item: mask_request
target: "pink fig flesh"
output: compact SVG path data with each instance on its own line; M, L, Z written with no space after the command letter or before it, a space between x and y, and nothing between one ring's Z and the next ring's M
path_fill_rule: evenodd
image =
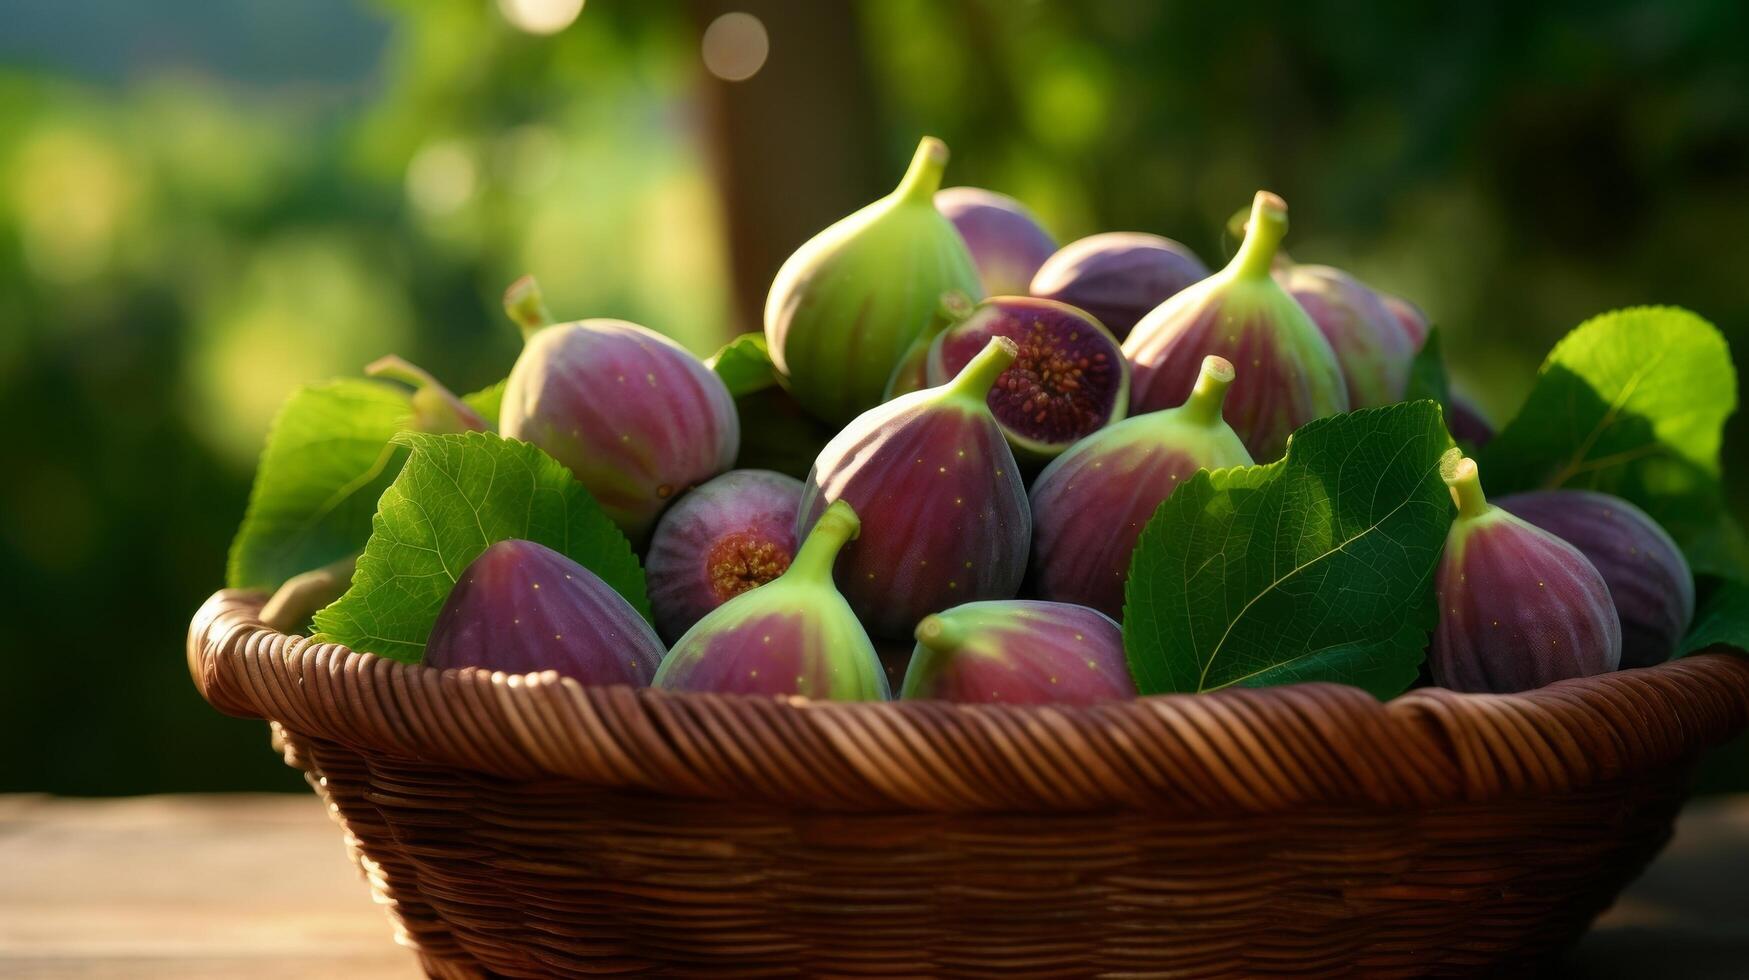
M917 644L905 677L901 697L908 699L937 699L963 703L1086 704L1136 697L1136 689L1128 669L1120 626L1109 617L1086 607L1057 602L1013 600L968 603L925 618L916 629Z
M1187 246L1160 236L1134 232L1111 232L1093 235L1068 244L1045 261L1034 276L1028 291L1036 297L1054 300L1088 311L1117 339L1124 340L1143 316L1177 293L1210 275L1208 268Z
M1056 243L1024 205L1009 196L979 188L962 186L943 189L934 195L935 206L955 227L971 255L986 295L1008 295L1024 293L1035 272L1057 249Z
M795 519L802 491L800 480L770 471L736 470L715 478L684 495L658 522L645 563L652 611L659 634L672 643L711 610L743 592L773 580L788 569L796 550Z
M425 664L439 668L477 667L516 674L552 670L586 684L647 686L664 654L663 644L638 612L599 577L565 555L532 541L512 539L492 544L464 569L437 617L425 649Z

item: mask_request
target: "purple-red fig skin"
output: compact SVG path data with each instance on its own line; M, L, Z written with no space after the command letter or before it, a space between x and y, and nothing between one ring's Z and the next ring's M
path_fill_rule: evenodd
M683 496L658 522L645 563L652 609L658 632L671 644L709 611L746 590L772 580L788 568L796 552L795 519L803 488L801 480L765 470L735 470L713 479Z
M1343 371L1351 409L1378 407L1400 401L1406 389L1411 363L1419 346L1376 292L1348 273L1323 265L1289 264L1274 273L1285 289L1299 302L1331 346Z
M1456 691L1510 693L1541 687L1559 680L1611 672L1618 668L1622 641L1620 623L1604 579L1586 557L1572 545L1505 512L1498 519L1472 529L1463 547L1454 550L1449 541L1435 577L1440 616L1431 647L1429 665L1436 684Z
M810 635L804 615L770 615L750 618L739 625L739 630L706 636L695 654L687 659L685 667L666 678L663 687L672 690L742 694L793 695L799 690L822 691L830 689L829 660L806 654L820 642ZM748 637L757 635L763 644L756 649L750 647Z
M1143 316L1177 292L1209 275L1209 270L1191 250L1177 242L1155 235L1132 232L1112 232L1092 235L1068 244L1048 259L1031 280L1029 292L1036 297L1059 301L1089 312L1120 342Z
M1137 697L1137 691L1127 664L1121 629L1116 621L1090 608L1064 603L1016 599L1008 602L970 604L993 607L993 612L1015 618L1009 625L994 625L978 630L990 648L988 654L969 649L947 657L918 645L901 694L905 699L937 699L961 703L1050 704L1086 705ZM941 615L952 617L960 610L950 610Z
M525 540L504 540L489 547L466 567L439 613L426 646L424 663L435 668L476 667L516 674L552 670L589 685L648 685L665 652L662 642L635 609L594 573L550 548Z
M1430 331L1430 322L1424 312L1415 304L1401 297L1384 293L1378 293L1379 299L1391 314L1403 332L1408 338L1412 348L1417 351L1422 347Z
M1496 433L1493 426L1473 403L1455 392L1448 395L1446 422L1449 432L1453 438L1478 448L1489 443Z
M1495 504L1566 541L1581 551L1603 577L1620 619L1622 638L1621 668L1645 667L1664 662L1674 654L1693 617L1696 599L1691 568L1673 540L1648 514L1621 498L1589 490L1550 490L1500 497Z
M1009 196L975 187L950 187L937 192L934 197L935 206L955 227L971 254L986 295L1008 295L1024 293L1035 272L1057 250L1056 242L1021 203Z

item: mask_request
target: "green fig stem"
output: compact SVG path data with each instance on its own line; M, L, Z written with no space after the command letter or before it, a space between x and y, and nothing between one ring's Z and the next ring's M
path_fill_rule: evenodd
M1478 469L1475 461L1463 456L1461 450L1453 448L1443 456L1440 463L1441 477L1450 489L1451 495L1459 510L1459 518L1472 519L1481 516L1493 508L1487 501L1480 482Z
M359 556L354 554L323 567L294 576L281 585L263 606L259 615L260 622L281 633L290 633L300 629L321 609L336 600L349 588Z
M939 615L932 614L925 617L919 622L914 634L917 641L926 648L938 653L947 654L954 652L964 645L967 638L966 631L957 624Z
M971 399L982 404L996 380L1018 357L1019 349L1015 341L1007 337L995 336L990 339L985 348L969 361L947 386L950 393Z
M1222 413L1225 397L1236 376L1233 365L1226 359L1216 355L1209 355L1204 358L1199 375L1192 392L1184 404L1184 415L1187 420L1206 426L1218 425L1222 420Z
M806 537L784 576L795 575L802 579L830 583L836 557L845 544L859 536L860 520L848 501L838 500L830 504Z
M1236 277L1252 279L1265 278L1269 276L1280 244L1288 229L1287 207L1282 198L1268 191L1259 191L1255 196L1244 239L1228 267Z
M410 385L415 389L412 396L416 428L424 432L439 434L484 430L488 427L482 417L428 372L396 355L387 355L366 366L365 372L368 377L392 379Z
M509 318L519 326L526 340L539 330L553 323L553 319L545 304L541 289L532 275L524 275L508 287L503 298L503 306Z
M909 167L893 195L895 199L907 203L927 203L932 205L933 196L940 188L949 154L948 146L937 137L924 136L919 143Z

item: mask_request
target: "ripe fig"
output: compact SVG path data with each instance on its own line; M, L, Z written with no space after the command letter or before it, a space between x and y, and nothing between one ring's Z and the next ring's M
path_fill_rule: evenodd
M1594 491L1573 489L1521 493L1498 499L1498 506L1573 545L1588 558L1604 579L1620 620L1622 635L1621 668L1645 667L1664 662L1674 654L1693 617L1696 599L1692 570L1674 541L1654 519L1625 499Z
M685 494L658 522L645 563L651 604L657 630L666 641L673 642L710 610L745 591L775 579L789 567L796 550L795 519L802 491L801 481L779 473L760 470L735 470L717 477Z
M768 584L746 591L706 614L674 645L655 675L654 686L671 690L784 695L837 700L885 700L891 696L887 678L868 635L832 582L833 563L841 548L858 534L860 524L852 507L841 500L825 510L786 572Z
M1411 364L1418 346L1374 291L1350 274L1330 266L1278 261L1272 272L1279 283L1300 303L1333 349L1347 386L1350 408L1378 407L1401 401L1407 385Z
M504 436L530 442L565 464L635 544L644 542L657 516L680 493L732 467L737 454L741 430L732 397L720 378L680 345L644 327L618 320L594 319L550 325L534 281L526 277L511 286L505 297L506 310L525 333L525 347L509 375L502 404L499 430Z
M1380 300L1395 319L1402 330L1408 337L1412 347L1418 351L1424 343L1430 331L1430 322L1424 312L1413 303L1403 298L1390 294L1378 293Z
M1018 358L999 376L985 401L1019 459L1036 461L1050 459L1080 439L1125 416L1129 406L1129 369L1118 344L1104 328L1082 311L1054 301L1023 297L995 297L982 302L969 317L938 335L928 353L926 375L930 385L943 384L954 377L998 335L1016 341Z
M924 618L915 629L916 646L900 694L905 699L937 699L961 703L1084 704L1135 697L1137 692L1127 664L1120 626L1109 617L1086 607L1057 602L1014 600L971 602Z
M490 427L475 410L426 371L395 355L387 355L366 366L365 373L373 378L387 378L411 385L414 389L411 399L414 415L411 426L419 431L431 433L456 433L468 431L485 431Z
M526 673L552 669L586 684L647 686L664 654L661 641L639 613L599 577L565 555L532 541L511 539L492 544L463 570L435 621L426 646L424 663L439 668L474 666L513 673Z
M1615 671L1621 661L1622 635L1619 618L1602 575L1578 548L1485 500L1475 463L1454 449L1442 460L1441 472L1458 506L1435 577L1440 617L1431 643L1429 667L1435 683L1456 691L1507 693L1537 688L1558 680Z
M1128 418L1079 441L1045 468L1033 483L1030 500L1035 532L1032 559L1031 586L1042 599L1082 604L1115 618L1122 617L1130 559L1144 525L1179 484L1200 470L1253 464L1240 438L1222 419L1223 402L1234 379L1233 365L1216 355L1204 359L1196 386L1184 405Z
M897 362L929 324L942 294L955 289L979 299L982 294L975 265L956 229L932 204L948 155L946 145L933 138L923 139L902 182L894 192L830 226L797 250L780 268L767 299L763 320L770 356L799 403L824 421L839 425L878 403Z
M907 394L861 415L828 444L817 459L805 487L797 524L803 536L830 502L849 501L874 534L847 547L837 568L839 587L871 633L884 638L907 636L923 616L962 601L1014 597L1023 579L1031 532L1030 516L1016 461L985 401L991 387L1018 355L1018 346L1007 337L997 337L947 385Z
M1495 434L1495 429L1478 407L1464 396L1454 391L1448 393L1445 419L1448 431L1454 438L1475 447L1480 447L1490 441Z
M1124 340L1143 316L1172 296L1209 275L1206 265L1186 246L1161 236L1134 232L1101 233L1072 242L1051 256L1034 275L1028 291L1034 296L1066 303L1091 313L1117 340Z
M967 247L976 267L985 295L1023 295L1036 271L1057 249L1056 242L1022 203L1012 197L980 188L963 186L944 189L934 195L934 205L955 227Z
M962 292L955 290L943 294L928 328L915 339L894 369L883 392L882 401L889 401L898 396L930 386L927 368L929 351L936 337L949 328L971 316L974 309L971 299Z
M1334 351L1300 305L1271 277L1271 265L1287 226L1286 204L1267 191L1256 194L1243 243L1225 269L1171 297L1141 320L1122 346L1132 368L1132 413L1140 413L1180 405L1190 394L1205 354L1226 357L1241 373L1225 402L1225 416L1256 460L1271 461L1281 456L1289 434L1307 421L1348 410L1347 390Z

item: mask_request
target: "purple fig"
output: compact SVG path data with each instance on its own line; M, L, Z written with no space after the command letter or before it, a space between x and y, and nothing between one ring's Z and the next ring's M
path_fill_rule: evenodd
M953 224L973 257L984 292L988 295L1024 294L1037 269L1057 250L1056 243L1024 205L1012 197L980 188L963 186L944 189L934 195L934 205Z
M671 690L800 696L838 700L885 700L891 696L886 674L869 637L833 583L833 562L844 545L858 535L860 523L850 504L838 500L823 513L785 573L769 583L740 594L706 614L674 645L655 675L654 686Z
M1015 340L1019 357L997 379L986 400L990 410L1019 458L1034 461L1052 458L1078 440L1125 416L1129 406L1129 369L1118 344L1104 328L1083 312L1059 302L1024 297L998 297L982 302L970 316L937 336L928 353L926 377L931 385L943 384L957 375L996 335Z
M1696 599L1692 571L1673 539L1648 514L1622 498L1594 491L1573 489L1527 492L1498 499L1498 506L1570 543L1586 556L1604 579L1620 620L1622 635L1621 668L1648 667L1665 661L1674 654L1693 617Z
M1208 276L1210 271L1190 249L1175 241L1155 235L1132 232L1108 232L1074 241L1051 256L1033 277L1028 292L1037 297L1056 300L1090 312L1117 340L1124 340L1143 316L1177 293Z
M898 396L930 386L927 368L929 351L936 337L949 328L971 316L974 309L972 300L963 292L955 290L943 294L930 326L913 341L910 347L895 367L883 393L882 401L889 401Z
M453 433L489 430L488 424L475 410L426 371L395 355L387 355L366 366L365 373L372 378L388 378L411 385L414 389L411 399L414 415L411 427L423 432L436 433Z
M1289 434L1307 421L1348 410L1347 389L1334 351L1304 310L1271 276L1271 266L1287 225L1286 204L1273 193L1257 193L1242 244L1225 269L1171 297L1141 320L1122 347L1132 366L1132 414L1178 406L1190 395L1205 355L1216 354L1229 360L1241 373L1225 402L1225 416L1257 461L1272 461L1282 455Z
M1018 345L1006 337L994 337L951 383L898 397L861 415L823 449L807 481L797 524L803 536L830 502L850 501L872 534L846 548L837 568L839 587L872 634L891 639L909 634L921 617L962 601L1014 597L1024 576L1031 531L1030 516L1016 461L985 400L993 385L1018 354Z
M657 629L664 639L673 642L711 610L743 592L777 578L789 567L796 550L795 519L803 487L800 480L771 471L735 470L718 477L687 493L663 515L656 527L646 562L650 600Z
M956 289L978 299L983 296L976 267L957 231L932 203L948 158L947 147L936 138L922 140L897 190L827 228L803 245L779 268L764 307L764 325L770 356L798 402L823 421L839 426L878 403L898 361L929 325L943 293Z
M1401 297L1380 292L1379 297L1384 306L1392 315L1401 329L1407 336L1413 349L1418 351L1425 342L1430 330L1430 322L1424 312L1413 303Z
M525 332L526 345L508 377L499 425L502 435L531 443L565 464L634 543L643 543L660 512L680 493L732 467L741 433L733 400L722 380L680 345L644 327L618 320L595 319L550 325L535 283L526 277L511 286L505 297L506 310Z
M1122 617L1130 559L1143 527L1177 486L1200 470L1250 465L1254 462L1236 433L1222 419L1223 401L1234 379L1234 368L1224 358L1205 357L1199 378L1188 400L1179 407L1133 416L1076 443L1044 469L1033 483L1030 500L1035 532L1032 560L1032 586L1041 598L1089 606L1113 617Z
M1273 273L1278 282L1300 303L1333 349L1347 386L1350 408L1378 407L1401 401L1407 385L1410 369L1418 345L1413 343L1401 324L1372 289L1348 273L1330 266L1277 261Z
M462 572L436 619L425 648L424 663L435 668L477 667L514 673L554 670L588 685L648 685L665 653L661 642L637 610L595 574L564 555L532 541L502 540L488 547Z
M1495 436L1495 429L1477 406L1463 395L1454 391L1448 393L1445 419L1448 431L1455 439L1465 442L1474 447L1482 447Z
M1431 646L1429 668L1436 684L1456 691L1506 693L1533 689L1562 679L1606 673L1619 667L1622 648L1621 625L1606 583L1596 567L1573 545L1485 500L1475 463L1454 449L1441 462L1441 473L1458 507L1436 574L1439 618Z
M1120 626L1106 615L1085 607L1059 602L1014 600L973 602L925 617L915 630L916 645L900 694L905 699L937 699L955 702L1029 704L1088 704L1136 697L1137 691L1129 671Z

